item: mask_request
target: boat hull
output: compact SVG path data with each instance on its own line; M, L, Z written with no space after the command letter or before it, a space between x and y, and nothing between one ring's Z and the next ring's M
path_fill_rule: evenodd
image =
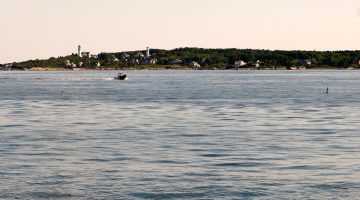
M115 77L113 78L116 80L125 80L126 79L126 75L121 76Z

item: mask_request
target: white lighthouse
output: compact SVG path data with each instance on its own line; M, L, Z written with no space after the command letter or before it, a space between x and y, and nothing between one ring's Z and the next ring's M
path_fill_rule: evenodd
M81 45L78 45L78 56L81 57Z
M149 46L148 48L147 46L146 53L146 58L150 58L151 57L150 52Z

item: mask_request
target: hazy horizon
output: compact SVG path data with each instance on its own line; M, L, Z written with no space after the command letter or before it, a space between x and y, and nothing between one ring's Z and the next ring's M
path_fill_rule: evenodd
M65 0L54 1L38 0L0 0L2 6L0 26L0 63L14 62L31 59L41 59L66 55L76 52L78 44L82 45L84 51L89 51L93 53L106 52L114 52L145 49L147 46L159 49L170 49L182 47L217 48L259 49L282 50L359 50L360 42L357 38L360 34L360 3L356 0L346 0L342 1L332 0L296 0L292 1L278 0L201 0L194 1L158 0L149 1L145 0L105 0L101 1L93 0L79 0L75 1Z

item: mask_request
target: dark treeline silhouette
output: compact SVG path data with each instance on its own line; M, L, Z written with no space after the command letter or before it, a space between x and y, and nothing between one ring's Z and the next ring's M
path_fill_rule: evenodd
M273 50L232 49L215 49L193 48L178 48L173 50L151 49L151 58L145 56L145 50L139 51L132 51L112 53L101 53L95 56L88 58L83 58L79 57L75 54L42 60L31 60L12 64L15 69L38 67L64 67L66 62L77 63L77 67L92 68L100 67L98 66L113 68L123 68L134 67L142 65L154 65L161 66L176 65L185 67L190 66L195 62L205 69L233 69L240 66L234 65L236 61L243 61L242 68L252 67L255 62L261 65L255 67L262 68L270 67L274 68L279 67L291 68L289 67L303 66L307 68L359 68L360 51L295 51Z

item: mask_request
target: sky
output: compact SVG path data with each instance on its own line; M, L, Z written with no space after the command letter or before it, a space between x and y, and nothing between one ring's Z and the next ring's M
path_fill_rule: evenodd
M67 55L76 52L79 43L84 51L89 51L94 54L102 52L117 52L131 50L141 50L147 47L165 49L171 49L183 47L257 49L286 50L355 50L360 49L360 0L355 0L0 0L0 63L17 62L32 59L42 59Z

